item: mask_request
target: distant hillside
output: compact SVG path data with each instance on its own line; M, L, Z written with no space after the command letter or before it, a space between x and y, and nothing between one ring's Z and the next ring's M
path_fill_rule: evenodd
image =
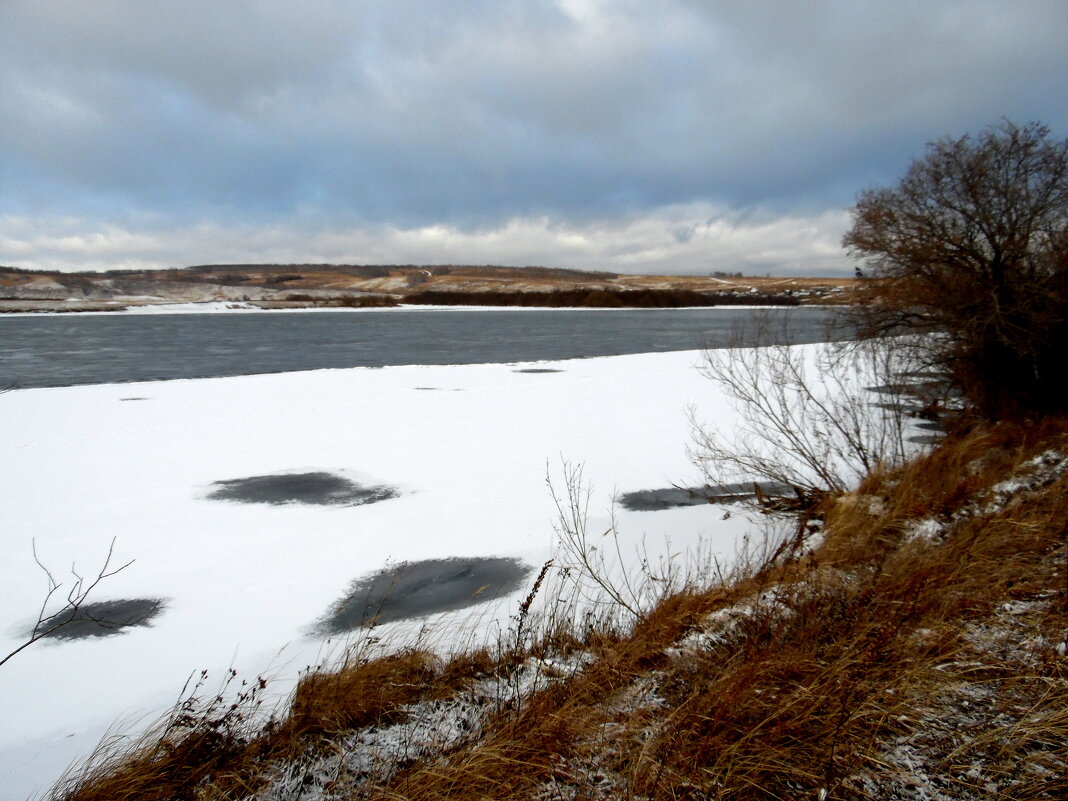
M477 305L615 306L686 306L749 303L848 303L854 279L746 277L721 273L709 276L626 275L533 266L526 267L438 265L223 264L169 269L66 273L0 267L0 310L70 310L110 308L157 303L224 301L252 303L266 307L322 305L392 305L398 303Z

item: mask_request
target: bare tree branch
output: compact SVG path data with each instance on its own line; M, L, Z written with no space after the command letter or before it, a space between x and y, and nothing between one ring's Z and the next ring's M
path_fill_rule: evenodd
M709 484L724 485L753 480L789 489L802 506L811 505L830 492L845 492L876 468L901 463L907 454L901 411L877 405L869 386L888 383L901 366L892 347L870 342L847 347L827 344L799 348L788 345L764 347L737 347L704 351L703 373L723 389L739 417L725 432L691 414L691 459L702 469ZM765 318L756 324L765 331L775 322Z
M78 573L74 564L69 568L74 580L69 590L63 607L51 614L47 614L48 603L62 586L51 571L40 559L36 550L36 541L32 539L32 548L34 561L46 576L47 588L36 622L29 634L26 641L0 659L0 667L16 655L38 641L54 634L67 625L78 619L78 613L82 611L90 595L102 581L117 574L133 564L133 559L115 568L110 568L114 552L115 538L112 538L103 564L94 577L87 582L84 576Z

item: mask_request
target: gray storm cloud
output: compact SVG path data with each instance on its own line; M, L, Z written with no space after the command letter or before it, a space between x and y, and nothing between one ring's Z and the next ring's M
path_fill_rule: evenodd
M841 212L865 186L893 181L929 139L976 130L1003 117L1047 122L1061 136L1066 126L1068 9L1061 2L818 3L550 0L438 3L416 0L333 2L142 3L14 0L0 8L0 263L48 267L178 264L229 259L536 263L637 271L692 271L723 264L764 271L840 271L848 268L836 245L847 220Z

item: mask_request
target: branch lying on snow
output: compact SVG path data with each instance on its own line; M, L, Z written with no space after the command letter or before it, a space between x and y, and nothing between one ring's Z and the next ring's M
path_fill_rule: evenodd
M36 541L32 539L32 548L34 560L46 576L48 588L41 605L37 620L26 641L0 659L0 666L34 643L57 632L65 626L80 619L78 613L85 604L89 596L102 581L115 575L130 566L134 559L114 569L109 569L113 555L115 537L109 546L104 563L93 579L87 581L86 577L78 573L73 563L70 570L74 580L67 594L66 602L63 607L51 615L47 614L47 608L50 601L63 585L56 580L52 572L39 558L36 549ZM95 620L87 616L81 619Z

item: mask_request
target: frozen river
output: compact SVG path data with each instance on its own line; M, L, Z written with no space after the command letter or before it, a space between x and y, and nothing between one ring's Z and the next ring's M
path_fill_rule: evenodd
M646 505L612 509L613 497L703 482L688 455L688 409L700 419L730 425L734 415L719 389L697 371L701 344L724 344L751 309L665 311L431 311L103 315L0 318L1 379L20 387L0 395L7 458L0 462L0 657L21 645L47 589L33 553L69 587L69 565L93 577L113 543L115 564L134 562L94 591L95 612L132 619L107 636L80 636L85 624L71 625L67 638L38 643L19 654L0 669L0 795L2 801L20 801L52 784L71 760L85 759L105 732L134 733L171 707L188 677L208 669L212 682L232 668L245 677L268 676L273 697L284 698L304 668L335 654L374 617L382 643L395 646L431 636L445 646L501 636L538 567L555 554L554 507L544 481L561 479L561 459L582 465L591 497L589 530L615 529L627 569L704 553L727 565L752 528L745 515L706 504L665 508ZM821 339L827 310L794 312L796 339Z
M0 386L45 387L183 378L219 377L331 368L493 363L581 358L721 347L731 342L737 328L754 318L754 309L715 308L707 309L635 310L415 309L297 313L287 311L207 314L81 314L0 316ZM789 311L791 338L798 344L825 340L833 312L825 308L802 308Z

